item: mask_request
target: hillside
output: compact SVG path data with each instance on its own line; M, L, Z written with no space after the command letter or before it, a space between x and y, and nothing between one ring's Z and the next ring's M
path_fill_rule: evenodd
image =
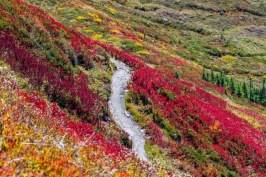
M188 176L266 176L266 41L266 5L264 1L233 1L227 2L216 0L209 1L123 0L104 1L82 0L65 1L44 0L40 1L26 0L1 0L0 5L0 52L1 92L0 151L1 163L0 176L34 176L38 175L51 176ZM115 63L110 60L112 56L131 67L134 71L126 89L125 106L145 133L145 149L149 162L139 160L130 137L117 122L108 105L108 101L113 93L112 77L116 69Z

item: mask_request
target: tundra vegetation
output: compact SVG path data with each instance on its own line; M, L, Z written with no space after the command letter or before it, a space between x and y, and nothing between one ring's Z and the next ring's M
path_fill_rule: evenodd
M78 176L87 175L132 176L173 176L181 171L197 176L265 176L266 166L266 80L266 27L266 5L263 0L199 1L135 0L76 0L70 1L56 0L1 0L0 5L0 77L1 81L0 90L0 167L0 175L37 175L68 176L74 174ZM126 107L145 132L147 141L145 147L152 165L138 160L131 150L131 142L127 134L114 123L109 112L107 101L110 96L111 77L115 67L110 60L110 55L130 66L134 70L126 97Z

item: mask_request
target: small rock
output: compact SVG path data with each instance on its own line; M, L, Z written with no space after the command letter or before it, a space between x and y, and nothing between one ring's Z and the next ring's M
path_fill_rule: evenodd
M162 21L163 23L167 23L169 20L167 18L163 18Z

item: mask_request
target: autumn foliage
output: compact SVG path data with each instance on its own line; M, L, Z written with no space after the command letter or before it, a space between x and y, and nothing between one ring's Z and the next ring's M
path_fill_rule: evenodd
M167 49L163 44L158 43L156 47L147 47L143 50L132 52L120 50L113 46L98 40L101 36L97 35L91 38L73 28L69 28L58 22L39 8L30 5L21 0L4 0L0 5L0 60L10 68L6 69L0 68L1 75L0 96L0 176L24 175L33 176L43 175L62 176L104 175L123 176L172 176L171 172L167 173L163 168L157 169L137 159L120 141L121 137L127 137L126 133L122 131L111 121L106 123L102 121L105 116L109 116L107 100L103 98L101 94L91 88L91 81L87 71L93 68L97 70L112 70L109 57L113 57L125 63L135 70L129 87L131 104L141 109L135 109L148 117L144 125L148 143L160 148L173 163L177 159L183 162L178 167L182 170L188 171L196 176L213 176L233 174L240 176L265 176L266 162L266 116L251 109L232 104L214 94L224 94L225 89L208 83L196 78L202 74L197 70L192 74L183 70L193 70L199 66L194 65L177 58L159 52L158 48ZM97 14L87 13L89 18L100 25L106 25L106 19L117 25L117 29L107 29L113 35L132 41L134 45L143 47L141 41L137 36L124 31L122 25L114 21L98 11ZM18 83L16 77L26 79L34 91L21 88ZM111 7L107 7L108 13L116 15L117 11ZM87 17L80 15L75 18L79 21L84 21ZM96 80L106 85L111 84L106 80ZM174 73L178 73L178 77L174 77ZM206 89L214 91L208 93ZM75 61L79 57L81 61Z
M0 79L5 85L0 85L0 104L1 108L0 115L1 136L0 147L0 156L1 160L0 165L0 176L25 175L48 175L59 176L64 175L69 176L96 175L100 174L111 175L109 174L117 175L121 173L128 176L135 174L140 174L147 175L156 174L156 171L146 164L140 162L125 148L115 141L107 141L103 135L96 132L92 125L74 121L54 103L50 104L45 101L36 93L27 93L19 89L16 79L6 68L0 67Z
M266 167L266 156L265 141L266 137L264 133L253 127L246 121L227 110L227 103L223 100L193 85L177 79L165 73L151 69L144 69L135 72L132 79L131 90L138 95L144 105L150 105L154 113L152 114L158 114L162 118L166 118L182 135L182 141L183 145L197 149L207 149L217 152L229 169L235 169L242 175L248 172L248 168L252 167L257 173L263 176L263 171ZM157 142L160 146L161 142L160 137L153 136L153 141ZM154 131L153 126L149 126L149 131ZM182 156L183 152L178 152ZM182 146L178 145L180 149Z

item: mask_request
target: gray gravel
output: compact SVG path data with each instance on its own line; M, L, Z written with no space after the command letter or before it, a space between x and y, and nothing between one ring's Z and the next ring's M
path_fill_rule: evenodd
M111 88L112 91L110 99L108 103L109 104L109 108L113 116L115 121L124 131L128 133L133 143L133 150L135 153L140 159L148 162L148 161L144 147L145 143L145 136L144 132L137 123L133 121L132 116L126 109L125 106L125 98L127 83L130 80L131 76L131 72L129 67L122 62L118 61L111 57L111 61L115 63L117 67L117 69L114 73L112 77L112 81Z
M115 63L117 67L117 69L114 73L112 77L112 81L111 88L112 91L110 99L108 103L109 104L109 108L113 116L115 121L124 131L128 133L133 143L133 150L136 155L142 160L143 160L151 164L148 159L144 148L145 142L145 131L142 129L140 127L137 123L133 121L133 119L132 115L128 112L127 111L125 107L125 98L127 83L130 80L131 76L131 69L126 65L124 63L114 59L115 58L111 58L111 61ZM176 169L173 176L176 177L193 177L193 176L186 172Z

